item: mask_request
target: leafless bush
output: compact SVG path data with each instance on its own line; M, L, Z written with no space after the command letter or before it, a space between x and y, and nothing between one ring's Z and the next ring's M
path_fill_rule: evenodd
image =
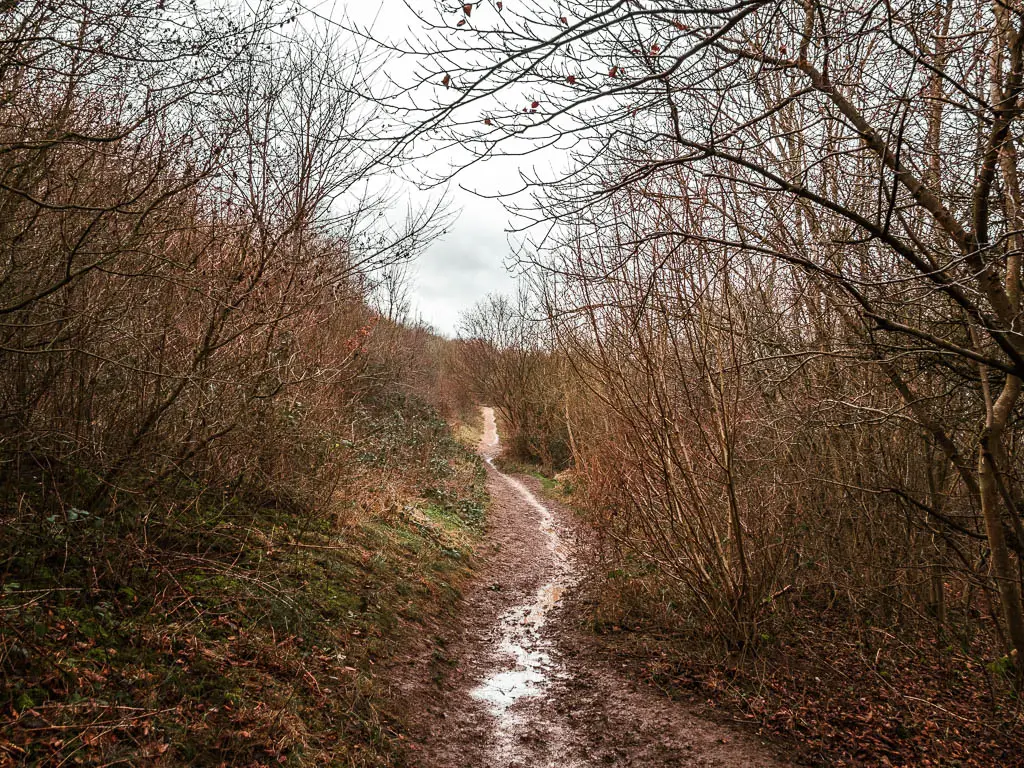
M135 510L146 492L169 479L193 486L249 484L277 498L319 510L331 505L350 458L339 442L353 430L353 406L371 385L367 365L379 314L368 305L372 273L401 264L415 254L438 222L437 209L411 215L405 222L384 225L390 197L374 179L379 155L377 119L354 89L357 61L329 35L313 32L292 41L280 31L286 20L261 9L244 15L194 3L133 0L78 4L18 3L0 13L5 34L0 56L4 76L0 108L0 235L4 256L0 285L0 353L7 374L0 385L1 457L6 481L16 488L39 471L79 476L67 504Z
M566 403L562 387L564 365L545 336L543 324L531 315L527 293L521 291L515 303L498 293L487 297L463 315L461 319L456 373L464 390L471 393L477 401L493 404L503 423L503 433L511 455L518 458L538 461L550 470L561 469L567 465L569 456L569 440L564 413Z

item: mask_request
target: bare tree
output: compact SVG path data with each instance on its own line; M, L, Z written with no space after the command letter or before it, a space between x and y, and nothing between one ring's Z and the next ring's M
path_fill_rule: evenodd
M569 438L564 416L563 365L546 339L543 326L538 320L525 290L521 290L514 300L499 294L489 295L461 317L459 331L459 374L463 387L473 394L477 401L493 404L501 416L512 454L522 458L538 460L549 470L564 468L568 458Z
M344 419L338 403L358 399L374 312L367 306L371 272L399 267L413 257L441 223L438 206L391 219L392 194L376 180L380 119L354 88L356 59L333 36L308 30L296 41L282 34L283 20L272 7L241 12L188 3L135 0L127 3L20 4L0 14L6 32L0 62L7 73L0 113L0 236L5 260L0 278L0 352L10 373L0 389L4 462L17 474L23 461L79 471L91 478L85 496L72 501L93 510L175 476L256 477L268 485L295 488L303 476L310 492L329 500L335 473L317 439ZM267 440L275 431L290 440Z
M924 496L916 478L890 486L881 476L865 479L864 492L892 496L953 542L984 540L988 555L972 567L991 574L1009 646L1024 652L1018 459L1013 451L1024 349L1020 328L1019 155L1023 10L1008 2L826 5L813 0L679 3L665 0L549 3L539 1L438 8L427 43L409 47L433 67L422 75L438 95L421 103L425 116L416 132L430 131L483 157L528 139L573 150L569 173L547 181L535 209L538 220L562 222L532 248L527 263L558 278L561 266L544 255L573 245L573 226L581 219L598 232L610 229L609 208L673 201L680 212L671 220L643 221L620 250L622 263L677 249L707 254L722 272L730 263L779 264L790 270L776 302L800 301L797 319L810 326L784 354L806 361L827 355L857 359L877 370L862 377L878 395L877 419L914 426L918 438L933 449L929 488ZM648 307L672 266L667 261L649 274L648 286L634 299L638 313ZM593 284L613 280L615 274L586 263L582 274ZM863 420L865 403L852 399L843 407Z

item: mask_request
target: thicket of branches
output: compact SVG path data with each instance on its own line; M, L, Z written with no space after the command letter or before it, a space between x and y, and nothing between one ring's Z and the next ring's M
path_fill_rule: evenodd
M328 508L346 474L344 440L358 435L365 401L394 383L410 355L427 346L372 306L382 277L410 258L440 222L430 209L388 225L389 194L375 180L379 120L358 95L357 56L324 32L301 28L273 7L256 10L172 0L89 1L80 3L7 3L0 11L0 323L0 468L10 504L52 512L120 509L132 517L154 501L149 491L168 481L190 489L244 487L319 509Z
M487 403L496 408L501 418L501 435L508 455L518 459L538 462L550 471L562 470L570 464L571 455L564 385L566 372L558 359L550 354L550 340L539 325L524 322L530 311L529 296L522 291L514 301L500 294L492 294L464 313L459 326L459 336L452 350L454 384L474 402Z
M576 375L562 396L589 508L621 549L657 563L662 578L677 587L733 648L756 641L760 622L785 615L791 595L818 596L875 622L930 621L968 636L983 628L1008 667L1024 653L1022 466L1019 449L1024 340L1021 330L1021 156L1024 61L1024 7L1007 0L833 4L809 0L741 0L587 2L482 4L437 16L444 41L425 51L435 63L446 136L485 155L525 136L570 149L569 173L538 190L536 217L555 223L524 257L545 314L549 353Z
M373 64L357 44L282 3L197 2L190 0L0 2L0 547L0 764L302 764L391 765L395 756L393 700L373 666L401 644L425 614L447 611L462 573L462 548L483 516L478 467L437 411L461 406L442 376L447 340L409 319L405 265L445 223L444 211L429 205L396 217L399 199L380 162L395 147L382 140L382 118L366 101L360 68Z

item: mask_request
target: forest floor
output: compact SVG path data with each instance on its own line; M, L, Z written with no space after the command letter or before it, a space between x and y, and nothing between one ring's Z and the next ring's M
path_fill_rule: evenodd
M487 485L492 500L485 539L477 546L479 566L457 622L406 661L407 671L392 678L405 680L406 721L412 724L412 763L419 768L498 768L610 766L758 766L766 768L787 764L750 730L703 718L686 705L666 697L652 685L638 681L629 666L601 650L599 638L584 630L578 618L583 574L577 530L567 512L549 499L539 501L539 480L510 476L493 467L499 448L493 412L487 409L481 451L489 463Z

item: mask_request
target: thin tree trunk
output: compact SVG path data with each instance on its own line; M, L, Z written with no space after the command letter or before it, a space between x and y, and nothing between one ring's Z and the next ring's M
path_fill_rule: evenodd
M1017 673L1020 680L1024 671L1024 612L1019 585L1006 540L1002 517L1002 502L999 485L997 458L1003 453L1001 448L1004 428L1021 391L1020 378L1009 376L998 399L993 403L986 385L986 427L979 448L979 485L982 513L991 552L993 577L996 581L1005 620L1011 644L1017 652Z

